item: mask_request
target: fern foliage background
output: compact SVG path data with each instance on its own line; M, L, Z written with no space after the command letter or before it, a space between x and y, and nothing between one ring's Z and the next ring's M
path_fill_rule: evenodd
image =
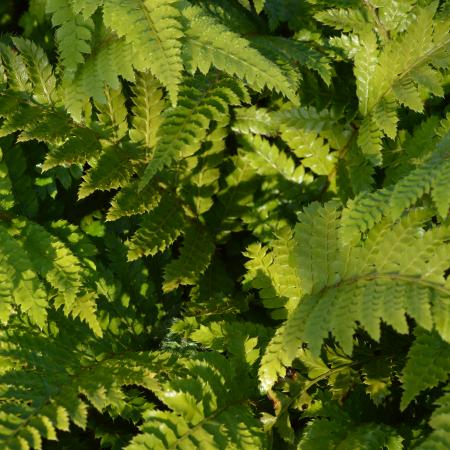
M450 449L450 112L449 108L450 10L449 1L411 0L216 0L6 0L0 3L0 444L1 450L58 449L351 450Z

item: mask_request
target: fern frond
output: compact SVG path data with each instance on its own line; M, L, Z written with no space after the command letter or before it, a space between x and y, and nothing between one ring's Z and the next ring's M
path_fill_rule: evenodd
M260 423L255 417L242 394L247 390L248 380L242 377L237 378L234 368L221 355L205 353L184 362L186 369L184 376L167 383L157 394L158 398L171 410L167 411L151 411L146 414L144 424L140 427L142 434L136 436L126 448L128 450L163 449L170 448L177 449L198 447L200 441L203 446L213 449L237 448L247 450L266 447L267 442Z
M133 118L132 127L129 132L132 142L141 142L149 149L154 147L157 141L157 132L163 120L162 113L165 108L165 103L161 86L151 74L142 72L137 74L135 84L132 90L134 95L133 99L134 105L132 109Z
M398 124L397 108L395 102L385 97L377 104L373 111L373 118L376 123L381 130L391 139L395 139L397 132L397 122Z
M332 8L318 12L314 16L318 21L333 28L347 32L351 31L357 33L368 28L368 24L367 19L361 10L362 9L351 9Z
M25 335L10 337L8 349L2 348L1 354L12 359L23 368L3 374L0 378L0 383L3 399L0 414L2 422L1 445L5 450L41 448L43 439L57 440L57 430L69 431L70 421L85 430L87 423L88 407L92 406L101 413L107 408L119 411L125 407L125 397L121 387L132 384L148 389L155 389L158 384L154 378L168 360L166 356L155 354L130 353L118 356L110 355L100 360L96 360L71 346L67 336L58 337L63 342L58 342L54 339L41 336ZM23 392L31 392L28 402L24 400ZM17 347L10 346L13 341ZM45 354L41 353L45 347Z
M360 127L358 137L358 144L363 154L370 160L373 165L380 165L382 157L381 153L382 149L382 143L383 133L378 125L372 116L368 116L363 121Z
M210 263L215 247L214 243L208 234L207 230L200 226L193 225L185 229L183 244L181 248L179 257L170 262L164 269L164 275L163 290L168 293L181 285L195 285Z
M257 108L255 105L247 108L235 108L234 112L235 116L235 119L232 124L233 131L243 134L250 134L248 133L258 134L266 136L274 136L276 133L276 127L273 123L266 108Z
M302 182L304 177L304 171L303 167L299 166L286 154L276 146L271 144L266 140L258 136L247 135L241 138L243 144L242 149L242 157L250 162L259 175L274 176L280 176L285 179L294 183L298 184Z
M92 286L88 286L85 266L65 243L41 226L25 219L13 220L8 231L1 228L4 263L4 268L10 275L12 281L6 285L14 289L10 295L21 308L22 312L30 315L31 320L43 327L49 306L48 299L52 297L55 309L63 306L65 315L80 316L80 320L86 321L98 336L102 335L96 314L96 296ZM37 275L48 284L43 284Z
M240 105L240 99L238 95L240 91L239 86L226 80L210 81L206 78L203 83L194 84L190 87L183 87L180 93L179 104L176 108L168 110L157 132L157 144L154 149L152 157L141 178L140 185L141 190L164 166L170 166L173 160L179 158L185 158L193 155L199 150L206 137L211 120L220 121L229 114L229 105Z
M300 217L302 222L297 226L296 236L298 252L298 263L303 290L311 293L303 297L298 306L288 317L287 321L277 332L268 347L262 361L260 372L261 385L266 388L272 385L278 375L282 375L285 365L291 362L300 343L307 342L312 352L318 355L323 341L330 331L345 351L350 354L353 347L353 334L356 329L356 321L375 341L380 339L380 318L400 333L409 332L405 314L413 318L420 326L428 330L435 329L444 340L449 340L448 324L442 318L450 303L450 294L443 275L450 261L447 246L442 252L434 253L448 239L446 231L431 230L418 235L418 226L430 217L428 212L413 212L396 225L390 226L388 221L380 230L381 235L377 229L355 248L345 247L337 241L338 214L332 205L321 208L314 205ZM417 244L423 249L418 251L431 264L429 273L416 267L414 252ZM333 220L325 220L327 210ZM318 242L313 241L319 234L323 237ZM313 251L323 245L322 250Z
M264 307L270 309L272 318L280 320L286 318L289 311L296 307L302 294L301 281L297 270L292 265L293 253L293 233L287 228L272 244L272 252L258 244L251 244L243 255L250 259L246 263L247 272L244 278L244 287L258 289Z
M348 202L346 207L342 213L341 225L339 231L340 237L345 244L354 244L360 241L362 233L366 233L369 230L385 216L389 208L390 190L382 189L371 193L367 192L363 192L353 199Z
M64 298L64 302L70 307L76 300L82 285L81 278L81 274L82 270L80 261L62 242L53 236L42 227L36 224L28 222L21 231L21 238L23 241L23 247L27 252L37 272L51 284L59 293Z
M176 5L176 0L146 0L137 2L133 0L108 0L103 7L103 17L106 25L116 32L119 37L124 37L126 42L131 45L136 60L135 67L140 70L145 70L149 69L152 73L168 90L172 105L176 105L183 66L181 51L181 39L183 35L181 27L181 17L180 12Z
M53 73L52 68L43 50L31 41L17 37L11 39L24 59L25 64L28 70L29 78L33 85L33 96L38 102L43 103L52 104L54 99L56 86L56 79Z
M124 144L111 145L104 149L100 157L94 162L92 162L92 167L84 176L83 181L79 188L78 195L79 199L85 198L97 190L108 190L115 189L126 186L135 170L136 164L143 161L146 158L141 149L130 143L122 143Z
M33 178L29 176L26 159L24 154L24 150L20 144L14 146L14 148L4 148L3 159L8 169L9 178L12 186L12 194L14 197L17 212L31 218L36 216L38 208L38 200L36 191L33 184Z
M24 58L10 47L0 42L0 55L5 78L10 90L20 92L31 92L31 87L28 72L25 63Z
M433 180L431 184L431 195L434 203L435 203L438 213L443 217L447 217L449 213L450 205L450 197L448 193L448 187L450 184L450 159L445 159L441 164L438 172Z
M419 97L413 81L410 77L414 76L415 81L428 91L431 83L419 75L422 69L429 73L434 65L440 68L440 60L449 52L449 44L448 33L443 33L443 27L448 27L448 22L433 22L437 4L432 3L418 11L416 18L398 40L393 41L387 45L381 54L376 73L373 78L374 94L371 101L373 106L384 96L393 91L397 96L397 100L416 110L421 111L423 106L423 101ZM402 55L399 59L392 59L394 55ZM424 85L420 81L421 77L425 81ZM416 45L409 44L416 41ZM432 90L436 91L432 84Z
M302 288L305 293L311 292L313 288L318 289L334 281L338 270L339 253L338 234L338 220L339 216L336 203L330 202L325 207L321 207L317 202L307 207L299 216L300 223L295 226L295 246L293 263L298 267Z
M266 58L250 46L248 41L228 29L213 18L205 14L199 7L189 6L182 10L183 16L187 23L186 40L183 50L183 56L188 70L193 73L198 69L205 75L213 65L219 69L246 82L251 88L260 91L265 87L281 93L295 103L297 102L296 87L292 85L276 64Z
M14 206L15 202L14 197L12 193L12 186L8 171L8 167L3 159L3 153L0 146L0 211L5 211L10 210Z
M110 208L107 214L106 220L113 221L125 216L131 216L145 213L154 209L158 204L162 196L161 192L151 184L147 185L143 190L139 190L137 181L133 181L122 188L115 196L112 200Z
M304 67L318 73L318 74L327 85L329 85L334 72L329 60L325 55L308 44L294 40L288 39L278 36L269 36L268 35L251 37L250 42L259 50L264 54L264 52L270 52L271 59L278 61L286 60L285 64L300 69Z
M90 14L86 14L84 17L78 13L81 9L85 10L85 2L74 2L71 0L47 0L46 5L46 12L52 15L52 23L54 27L57 27L56 36L62 64L65 70L64 77L71 81L74 78L78 68L85 60L85 55L88 55L91 50L91 43L94 26L94 22L89 18Z
M114 143L118 142L127 134L128 128L127 118L128 112L125 104L126 100L125 97L120 89L115 90L106 86L104 91L106 102L104 103L95 102L95 106L98 111L97 116L98 121L102 128L104 135L108 135L109 139Z
M403 371L402 378L404 391L402 396L401 407L404 410L412 400L423 391L434 387L446 381L450 372L450 345L446 342L435 332L429 332L419 331L415 340L408 353L408 359Z
M418 90L418 87L415 82L408 77L403 77L402 79L394 83L392 87L392 90L399 103L417 112L423 112L423 101Z
M86 58L84 64L79 67L74 75L72 80L64 80L63 87L63 97L65 106L75 120L80 122L82 117L82 112L84 105L91 97L96 101L100 103L106 103L105 90L105 85L115 89L120 89L119 75L129 81L134 81L133 60L133 52L130 45L110 32L100 28L97 30L93 40L91 53Z
M36 324L41 328L45 327L47 317L48 297L45 289L38 277L35 268L27 253L18 242L11 236L6 228L0 225L0 236L1 240L0 253L0 275L2 279L2 295L5 305L2 305L2 320L6 324L10 316L13 312L13 305L15 304L20 307L22 313L27 314L31 321Z
M392 192L390 204L391 204L391 214L393 218L397 218L405 209L416 202L425 193L430 191L432 186L438 186L437 198L439 203L439 190L442 189L438 183L441 180L445 181L448 175L447 152L444 146L440 145L427 161L412 171L395 185Z
M128 259L132 261L144 256L157 254L155 253L163 251L175 241L182 233L185 223L185 216L176 199L168 195L164 195L157 207L144 215L141 221L140 227L127 244L128 248Z
M51 146L42 165L42 169L46 171L58 166L69 166L79 164L83 164L87 161L100 155L101 151L101 146L97 134L88 128L78 127L80 128L73 128L65 141L62 145L55 145Z
M319 110L311 106L307 107L301 106L282 110L271 113L272 119L281 131L292 128L301 129L308 131L315 131L318 133L325 129L330 128L334 125L337 119L336 115L332 111L325 109Z
M367 31L359 36L360 42L360 46L354 58L354 72L356 80L356 90L359 102L359 109L362 115L366 115L369 108L369 100L372 95L373 88L371 81L378 63L378 48L376 36L372 31Z

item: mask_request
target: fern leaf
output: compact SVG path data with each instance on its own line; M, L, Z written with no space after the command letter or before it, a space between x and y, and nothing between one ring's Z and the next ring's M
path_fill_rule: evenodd
M184 214L175 198L165 194L157 207L143 216L140 227L128 243L128 259L131 261L135 260L142 256L153 255L158 252L163 251L177 239L182 232L185 222Z
M311 106L307 107L301 107L289 108L271 113L271 118L281 131L292 128L301 129L307 131L314 131L319 133L325 129L333 127L337 119L336 115L331 111L326 109L319 110Z
M135 54L139 56L140 62L136 65L139 70L150 70L155 77L167 88L173 105L176 104L183 66L181 54L181 38L183 34L181 29L180 12L174 5L177 0L147 0L137 2L133 0L110 0L103 5L103 15L105 24L126 40L132 47Z
M356 32L366 29L368 24L366 18L360 9L349 9L331 8L324 11L321 11L315 14L315 18L320 22L335 29L344 31L345 32L351 31Z
M157 132L157 144L153 152L152 159L146 168L140 182L141 189L165 166L170 166L173 160L177 158L191 156L199 150L206 137L211 120L220 120L229 114L228 105L235 105L240 103L238 87L226 81L212 82L210 86L207 80L202 90L200 86L184 87L180 93L179 105L175 108L168 111Z
M386 96L377 104L373 111L373 118L376 123L381 130L391 139L395 139L397 132L397 121L398 123L397 110L396 105L394 101L389 101Z
M341 226L339 230L340 237L345 244L350 243L354 244L360 241L361 235L371 229L376 223L380 222L383 216L387 213L389 206L390 191L382 189L372 193L364 192L360 194L354 199L349 201L346 208L343 210L341 222Z
M375 341L380 339L380 320L382 319L400 333L408 332L406 313L422 327L429 330L434 327L443 339L448 340L448 323L442 316L448 317L446 311L449 306L450 295L443 274L449 262L447 249L430 258L446 237L446 233L430 230L430 238L418 234L418 225L428 218L430 213L420 211L407 217L399 224L392 227L385 225L382 235L373 234L359 247L352 249L340 246L337 240L338 215L333 205L321 208L313 204L303 215L296 231L298 253L297 262L302 280L302 288L311 293L301 298L298 306L289 316L284 325L280 328L267 348L261 364L260 381L263 388L270 387L283 372L285 366L291 362L299 345L306 341L314 354L319 354L323 339L331 332L347 354L352 352L356 321ZM411 254L417 243L423 249L418 252L424 255L436 269L426 273L417 269L415 263L410 264ZM319 235L323 236L316 243L312 240ZM322 246L321 250L313 253L315 249Z
M124 403L124 396L121 386L133 384L148 388L156 389L158 383L153 379L167 360L164 356L156 354L141 355L132 353L89 363L80 361L80 351L72 348L67 335L59 336L60 342L41 336L11 336L8 349L3 348L1 353L11 358L19 365L25 368L3 374L0 378L3 399L1 415L3 428L0 443L5 450L39 448L43 439L57 440L56 430L68 431L70 420L85 430L87 424L88 404L101 412L108 408L120 409ZM23 401L23 392L30 392L29 401ZM42 348L46 349L44 357L36 358ZM17 344L17 348L11 348L12 341ZM78 340L80 335L69 336Z
M372 94L371 89L373 89L371 81L377 65L378 59L378 48L375 33L368 31L360 36L360 47L354 58L354 72L357 84L356 89L359 102L359 108L360 112L363 116L367 115L369 108L369 100Z
M242 396L248 381L241 376L238 382L235 371L226 359L216 354L204 355L184 363L187 369L185 377L171 382L164 386L157 394L160 399L170 410L166 411L151 411L146 415L144 423L140 428L143 433L133 438L126 450L160 449L171 448L177 449L197 447L200 441L206 448L217 449L237 448L247 450L266 447L267 441L259 421L255 418Z
M130 143L126 143L115 144L111 145L104 149L101 155L92 165L91 169L86 173L78 192L79 199L85 198L97 190L108 190L115 189L126 186L135 170L136 164L143 161L146 158L141 149Z
M435 58L438 67L443 54L447 53L449 44L448 35L442 32L441 26L448 28L448 24L435 25L433 18L436 11L437 3L432 3L419 9L415 19L411 23L405 32L398 39L390 41L381 52L378 64L372 79L373 95L370 100L369 110L371 109L380 101L382 97L393 92L397 97L398 101L417 111L422 111L423 102L419 95L415 82L417 82L429 92L430 82L421 77L426 82L422 84L420 75L422 69L428 73ZM431 86L435 92L437 87ZM415 45L410 44L415 41Z
M425 65L424 66L420 66L413 69L410 74L410 77L417 85L425 87L427 91L438 97L443 97L444 93L443 86L444 82L440 73L429 66Z
M271 310L271 316L275 319L286 319L288 312L296 307L302 294L301 282L297 269L292 266L293 250L293 234L288 228L279 234L281 235L272 244L272 251L262 247L260 244L253 244L249 246L244 254L249 260L246 264L247 273L244 279L244 287L250 286L259 290L259 294L265 307Z
M282 67L286 65L295 68L301 68L305 67L317 73L327 85L330 85L334 72L329 60L325 55L308 44L294 40L288 39L278 36L269 36L268 35L251 37L250 42L259 50L264 54L270 55L272 59L276 61L285 62ZM284 69L288 75L290 67ZM292 80L296 78L291 76Z
M132 48L123 39L119 39L115 36L105 30L99 29L93 39L91 53L86 59L84 64L78 68L72 80L64 79L63 90L64 104L74 119L79 122L81 121L83 107L86 101L91 97L96 101L100 103L106 103L105 90L105 84L114 89L120 89L119 75L130 81L134 81L133 60L133 55Z
M80 64L84 63L85 57L91 50L91 42L94 25L93 21L88 17L84 17L78 14L74 7L76 3L69 0L47 0L46 5L46 12L52 15L52 23L54 27L58 27L56 34L61 60L65 70L64 76L71 81L74 77Z
M106 87L104 91L106 102L104 103L96 103L95 106L98 111L97 117L100 125L101 125L105 134L110 136L110 140L116 143L120 141L127 133L128 129L127 118L128 112L125 104L126 100L125 97L120 89L116 90Z
M134 106L132 109L133 119L132 128L129 133L132 141L144 143L147 148L153 148L157 141L157 132L163 120L161 116L165 107L165 103L161 86L150 73L137 73L135 86L132 88L134 96L133 98Z
M145 213L154 209L158 204L162 196L160 191L151 184L147 185L142 191L139 191L138 186L138 182L131 182L122 188L111 201L111 205L107 215L106 220L113 221L125 216L131 216Z
M448 160L444 160L440 166L439 170L431 184L432 192L431 191L432 198L437 208L439 214L443 217L447 217L449 212L450 204L450 197L448 193L448 187L450 184L450 160L446 159Z
M3 154L0 146L0 211L5 211L9 210L13 207L15 202L12 192L12 186L8 171L8 167L3 159Z
M392 88L394 94L399 102L405 106L417 112L423 112L423 101L420 96L417 85L408 77L404 77L399 81L394 84Z
M38 198L33 183L33 178L29 176L27 169L27 164L23 149L20 145L14 145L14 149L11 148L5 149L3 158L7 167L12 187L12 191L17 207L18 212L27 216L28 217L35 217L38 209Z
M435 332L430 333L422 331L418 333L417 337L408 353L408 359L403 371L402 377L403 383L403 393L401 403L401 409L405 409L412 400L421 392L425 390L436 386L440 383L447 381L448 375L450 372L450 345L442 340L440 336Z
M0 225L0 235L1 239L0 252L1 271L0 274L5 284L2 290L3 299L8 303L12 301L21 308L22 312L28 316L32 322L42 328L46 325L47 309L48 305L46 292L35 271L35 269L26 252L15 239L12 238L4 227ZM9 307L2 307L2 318L6 323L13 310Z
M0 43L0 54L2 65L7 83L10 90L21 92L30 92L31 89L28 72L26 68L25 62L22 56L16 52L13 51L10 46Z
M236 75L256 91L260 91L265 87L281 93L295 103L297 102L295 88L276 65L250 46L247 40L232 32L211 17L204 14L200 8L193 6L185 8L182 12L184 18L187 22L186 39L184 50L184 59L188 70L193 73L198 69L205 74L209 71L212 65L232 76Z
M77 295L81 287L81 264L77 257L60 241L54 237L43 228L36 224L30 222L26 224L22 232L23 246L32 261L36 271L48 281L64 298L67 304L71 305L76 301Z
M398 218L404 210L413 204L425 193L430 191L434 177L440 172L439 161L439 157L437 160L434 158L412 171L405 177L396 184L393 190L390 203L391 205L391 216L394 218Z
M363 121L360 127L358 135L358 144L364 156L365 156L371 161L373 165L379 165L381 162L382 140L383 134L378 125L372 116L367 116Z
M297 166L293 160L283 152L278 149L275 145L271 145L268 141L263 139L258 136L248 136L242 137L243 147L243 152L242 157L248 160L250 163L259 174L263 174L269 176L278 175L285 179L294 183L302 183L304 175L304 170L301 166Z
M207 230L199 226L193 225L185 230L184 240L180 252L180 257L172 261L165 267L164 274L163 290L168 293L181 285L195 285L210 263L215 247L214 243L208 235Z
M339 214L337 211L337 204L332 202L322 208L318 203L314 203L306 208L299 216L300 223L295 226L295 240L297 244L295 246L294 261L298 268L301 281L304 292L311 292L313 288L320 288L330 283L336 278L338 258L338 222Z
M258 134L266 136L274 136L276 133L276 127L273 123L268 112L265 108L257 108L255 105L248 108L237 108L234 110L235 116L232 126L233 131L243 134L250 134L248 133Z
M28 70L30 80L33 84L33 91L34 97L38 102L51 104L53 103L56 86L56 79L53 74L52 69L47 57L42 49L32 42L22 38L14 37L12 40L15 46L23 56L25 64Z

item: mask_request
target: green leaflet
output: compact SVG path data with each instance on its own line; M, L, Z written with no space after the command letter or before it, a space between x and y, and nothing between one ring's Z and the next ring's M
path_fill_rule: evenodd
M163 386L157 394L161 401L168 407L170 411L153 411L146 415L144 424L140 427L142 434L136 436L126 448L130 450L137 450L149 448L161 449L172 448L192 448L200 442L204 445L213 448L225 449L234 447L248 450L266 447L267 442L260 423L253 414L240 393L248 382L248 378L236 380L234 368L226 365L226 360L219 355L206 354L187 361L183 361L186 371L183 376ZM236 427L231 426L238 423Z
M260 379L263 389L269 388L287 365L294 359L299 344L306 342L313 353L319 354L323 341L330 331L346 353L351 354L353 347L353 335L356 329L356 321L375 341L380 339L380 319L385 321L400 333L407 333L408 329L405 314L415 319L423 328L430 330L434 327L442 338L448 342L449 337L448 324L441 320L440 309L448 307L450 294L442 274L450 260L448 248L433 255L446 239L446 234L435 234L431 230L421 235L416 234L427 217L427 212L412 213L398 224L384 223L368 235L368 239L351 248L339 243L337 230L339 215L334 204L322 207L312 205L301 216L296 231L298 258L293 264L299 267L301 283L308 295L304 296L295 310L290 314L269 345L263 358L260 373ZM420 262L423 258L430 263L428 274L415 264L417 255ZM423 254L416 254L423 242Z
M91 47L92 32L94 27L93 21L89 18L90 14L84 17L75 10L75 2L68 0L47 0L46 5L46 12L52 14L52 23L54 27L58 27L56 33L56 37L61 55L62 64L65 66L65 75L70 81L74 77L79 65L84 63L86 54L89 54Z
M92 364L80 361L81 352L70 349L68 336L61 336L58 343L54 338L34 337L11 336L11 343L15 343L17 347L2 348L2 356L7 356L18 363L27 363L32 365L27 371L8 372L0 376L0 384L5 403L11 406L16 403L16 409L20 414L20 420L16 419L14 414L2 413L2 444L6 450L13 449L25 442L29 448L40 448L43 439L56 440L58 430L68 431L71 422L84 429L87 425L88 405L92 405L96 410L101 411L108 407L120 409L126 399L120 387L131 382L146 388L154 388L158 384L152 378L167 360L164 355L131 353L125 357L109 357ZM32 389L32 397L29 404L18 403L14 400L26 389ZM32 357L44 347L46 348L46 355L40 359ZM43 380L51 380L50 385Z
M1 318L4 324L8 323L14 304L20 307L23 313L28 315L32 322L43 328L46 322L48 301L46 292L34 269L35 268L28 255L16 240L11 237L5 228L1 225L0 232L2 242L1 257L1 277L3 282L2 291L3 302L7 304L2 306L1 312L2 314Z
M442 340L437 333L428 333L423 331L418 333L417 337L408 354L408 360L403 372L403 385L404 391L401 406L403 410L423 389L428 389L437 385L441 382L446 382L448 374L450 370L449 365L450 348L448 343ZM416 363L423 358L430 362L422 361L420 364Z
M136 57L135 67L141 70L150 69L153 74L168 89L172 104L176 104L182 69L181 46L180 38L183 36L180 22L181 14L175 6L177 0L138 1L130 0L125 2L112 0L104 3L103 10L103 17L106 25L115 31L120 37L124 37L131 46Z
M185 217L176 199L168 195L163 198L155 209L143 216L141 226L133 236L128 244L128 259L134 260L142 256L149 255L153 255L160 251L164 250L180 236L184 227Z
M220 24L202 13L201 9L194 7L188 7L183 10L183 15L189 24L185 34L187 38L184 56L185 62L191 72L195 72L197 68L203 73L207 73L213 65L231 75L235 75L244 80L253 88L258 91L266 86L287 96L291 101L296 102L295 88L274 63L264 57L260 53L249 46L247 41L236 34L228 30Z
M207 78L204 83L199 83L199 86L186 87L180 94L179 106L168 111L156 135L158 141L153 152L151 160L144 172L140 184L141 189L165 166L169 166L176 158L185 158L194 154L200 149L201 143L205 140L211 120L220 121L229 114L228 104L235 105L239 104L240 86L225 79L222 83L220 80L209 83Z
M195 285L208 266L215 248L214 244L208 235L207 230L199 226L193 225L186 229L184 239L179 258L174 260L164 268L164 276L163 291L168 292L176 288L180 285Z

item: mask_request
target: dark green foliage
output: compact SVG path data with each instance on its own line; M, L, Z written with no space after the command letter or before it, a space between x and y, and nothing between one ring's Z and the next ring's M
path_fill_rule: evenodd
M195 0L7 0L0 3L0 446L2 450L56 449L353 450L447 450L450 446L450 278L450 170L449 51L450 7L447 1Z

